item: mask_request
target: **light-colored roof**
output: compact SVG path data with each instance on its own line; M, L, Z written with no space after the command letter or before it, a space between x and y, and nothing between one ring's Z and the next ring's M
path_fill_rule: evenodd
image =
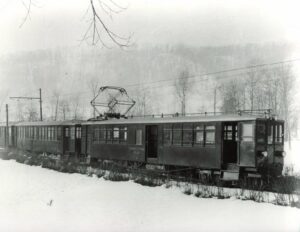
M200 122L198 123L205 122L223 122L246 121L253 121L257 119L265 119L262 117L251 115L232 115L226 114L228 115L218 115L210 116L212 115L192 116L156 117L134 117L115 119L117 118L110 118L106 120L88 121L71 120L69 121L48 121L26 122L21 122L11 123L8 125L27 126L61 126L59 125L72 126L77 124L86 125L93 125L116 124L149 124L172 123L187 123ZM6 126L6 123L0 123L0 126ZM276 121L282 121L281 119Z
M179 122L184 123L184 122L188 123L197 122L210 122L231 121L250 121L255 120L259 117L255 116L247 115L238 116L240 115L219 115L217 116L194 116L182 117L184 116L176 117L135 117L126 119L122 118L120 119L116 119L114 118L105 120L97 121L86 121L81 124L85 125L89 125L98 124L100 125L105 124L149 124L170 123L174 123Z
M9 126L13 125L20 126L58 126L63 125L70 126L78 124L80 124L84 121L78 121L80 120L74 121L76 120L72 120L68 121L45 121L27 122L14 122L9 123ZM6 126L6 123L0 123L0 126Z

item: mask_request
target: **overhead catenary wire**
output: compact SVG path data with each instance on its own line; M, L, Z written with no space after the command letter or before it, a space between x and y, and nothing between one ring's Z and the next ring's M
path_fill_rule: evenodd
M255 69L264 67L271 66L286 64L300 61L300 58L294 58L296 59L292 59L274 62L269 63L265 63L247 66L228 69L216 71L214 72L209 72L191 75L187 76L188 79L197 78L202 78L193 82L195 83L204 81L208 81L210 79L209 76L215 76L217 75L240 71ZM176 78L172 78L159 80L155 81L135 83L122 85L122 87L130 88L132 87L136 87L140 86L144 88L148 87L153 88L159 88L164 87L173 86L173 83L169 84L165 84L163 85L160 83L166 82L173 82L179 79L177 76ZM59 95L62 96L67 96L78 95L78 94L82 95L91 94L91 91L78 91L80 92L63 93ZM247 74L247 72L243 73L239 73L234 75L227 76L229 75L225 75L221 77L219 75L219 80L222 79L229 79L230 77L237 76L241 76ZM48 96L44 98L46 99L53 98L56 96ZM150 85L157 84L159 83L161 84L157 86L152 86Z

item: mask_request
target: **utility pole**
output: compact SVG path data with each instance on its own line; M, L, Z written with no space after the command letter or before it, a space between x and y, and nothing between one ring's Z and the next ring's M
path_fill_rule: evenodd
M9 124L8 109L8 104L6 104L6 124L5 143L6 148L8 148L9 144Z
M213 104L214 110L214 116L216 113L216 103L217 93L217 89L215 86L214 91L214 106Z
M43 121L42 110L42 91L40 87L39 89L39 97L25 97L21 96L19 97L10 97L10 99L17 99L32 100L39 100L40 108L40 121Z
M40 109L40 121L43 121L42 110L42 91L40 87L39 89L39 95Z

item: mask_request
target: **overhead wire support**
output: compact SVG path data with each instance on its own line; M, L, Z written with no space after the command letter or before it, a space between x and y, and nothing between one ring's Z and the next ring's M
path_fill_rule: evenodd
M19 99L28 100L39 100L40 110L40 121L43 121L42 110L42 91L40 87L39 89L39 97L28 97L22 96L14 97L10 97L10 99L14 99L19 100Z

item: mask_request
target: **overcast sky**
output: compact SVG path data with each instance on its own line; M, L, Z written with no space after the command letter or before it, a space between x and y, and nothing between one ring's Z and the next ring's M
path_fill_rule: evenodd
M288 41L300 41L300 26L299 1L273 1L254 0L244 1L238 0L234 1L230 0L223 1L211 0L207 1L187 0L114 0L121 5L129 7L125 11L114 16L112 21L101 11L102 16L109 26L123 36L134 32L133 40L139 44L150 43L154 44L159 43L163 44L168 43L175 44L180 43L197 46L230 44L239 43L250 43ZM89 0L34 0L29 19L20 29L21 24L26 14L26 9L20 0L0 0L0 27L1 31L0 42L0 55L22 50L30 50L64 46L77 46L88 26L89 13L84 15L89 5ZM27 4L30 0L22 0Z

